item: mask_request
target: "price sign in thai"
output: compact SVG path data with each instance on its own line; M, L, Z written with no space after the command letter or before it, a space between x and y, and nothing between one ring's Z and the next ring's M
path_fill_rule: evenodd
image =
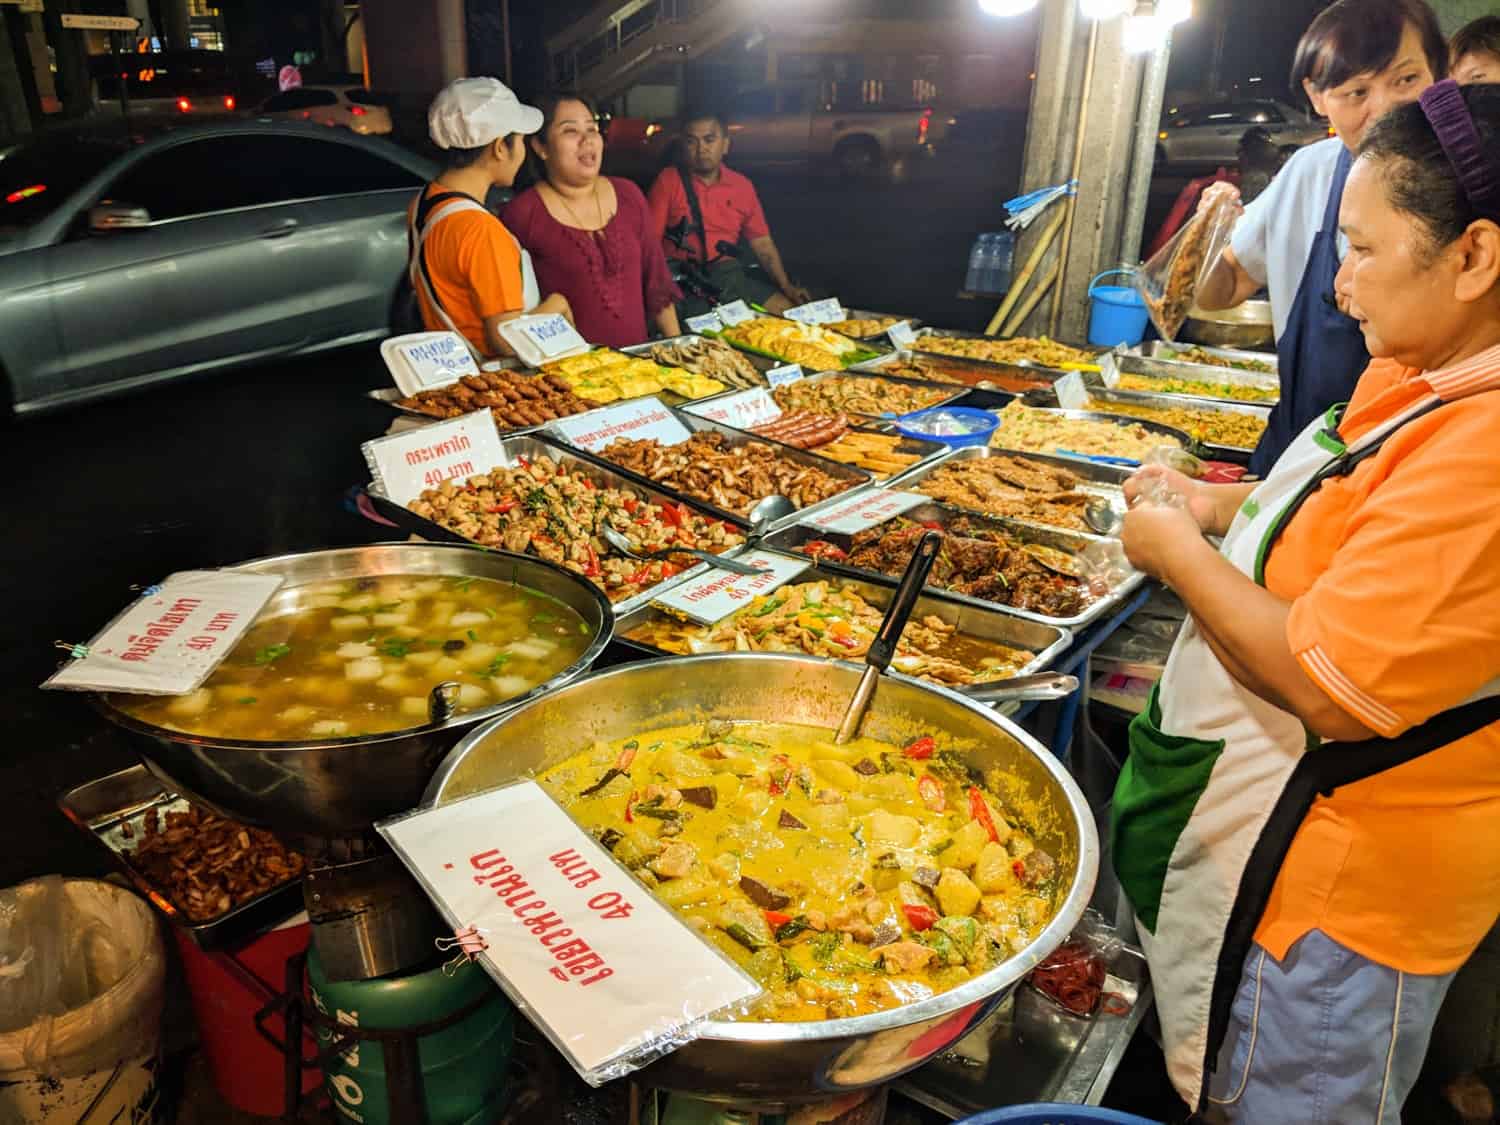
M456 332L436 331L409 334L390 338L381 344L381 354L396 385L406 395L413 395L423 390L451 385L466 375L478 375L479 368L466 342Z
M1089 397L1084 385L1081 372L1074 371L1058 379L1053 386L1061 408L1073 410L1089 410Z
M490 410L482 409L461 417L365 442L361 447L375 482L394 503L405 505L425 491L451 479L463 479L508 464Z
M158 587L136 601L84 646L82 656L69 662L42 685L52 689L117 691L144 694L175 695L195 691L233 648L284 580L282 576L216 570L175 572Z
M754 388L736 394L720 397L711 401L685 407L686 411L701 417L739 428L744 429L772 421L781 416L782 411L765 388Z
M674 445L689 439L691 433L672 410L653 396L626 402L558 420L547 428L570 445L593 452L601 450L617 438L654 439L665 445Z
M565 318L557 314L523 316L500 323L499 333L516 351L517 356L530 365L535 366L569 355L580 354L589 350L589 344Z
M692 1039L694 1025L722 1009L757 996L761 987L713 948L630 875L535 782L527 780L377 826L456 932L474 928L486 948L476 958L485 970L548 1036L584 1079L597 1086L658 1056L663 1041Z
M654 600L656 604L705 624L713 624L747 604L756 596L770 593L806 570L811 564L807 558L794 558L766 551L753 551L736 557L740 561L763 569L759 577L744 576L713 568L700 576L674 587Z
M733 326L754 319L755 314L743 300L738 299L727 304L718 306L714 311L724 326Z
M690 332L699 334L721 332L725 324L716 312L710 312L687 318L686 326Z
M793 363L780 365L769 369L765 374L767 384L773 389L783 385L801 380L805 375L800 365Z
M907 321L900 321L890 327L887 331L887 336L893 346L899 349L909 349L915 344L917 337L912 325Z
M844 309L837 298L825 298L785 310L784 317L804 323L817 325L836 322L845 319Z
M924 502L930 502L931 498L920 494L881 489L862 493L849 501L824 509L802 522L833 533L853 534L891 519Z
M1113 388L1117 385L1119 372L1115 353L1111 351L1100 354L1099 363L1101 377L1106 387Z

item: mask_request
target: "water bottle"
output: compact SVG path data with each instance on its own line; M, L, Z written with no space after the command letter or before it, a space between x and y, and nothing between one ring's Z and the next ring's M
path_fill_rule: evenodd
M1014 243L1014 232L1004 231L993 236L993 272L991 288L986 291L996 295L1006 294L1010 289L1013 267Z
M982 234L975 238L971 246L964 288L969 292L981 292L982 277L989 236Z

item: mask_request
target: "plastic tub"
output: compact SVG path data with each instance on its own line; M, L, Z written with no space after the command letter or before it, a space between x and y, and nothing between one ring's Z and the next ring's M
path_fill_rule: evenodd
M1088 290L1091 305L1087 342L1093 345L1112 348L1118 345L1136 346L1143 340L1148 320L1146 307L1138 292L1132 286L1105 286L1098 284L1102 279L1114 275L1130 275L1132 271L1120 269L1102 272L1093 279Z
M904 436L915 439L937 442L954 448L986 445L999 424L999 418L992 412L970 407L936 406L899 417L895 420L896 429Z
M956 1122L955 1125L1161 1125L1149 1119L1109 1109L1061 1103L1033 1103L988 1110Z

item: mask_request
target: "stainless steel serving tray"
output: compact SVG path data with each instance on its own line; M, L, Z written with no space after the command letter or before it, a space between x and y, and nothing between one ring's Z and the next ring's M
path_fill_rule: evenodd
M1001 449L979 446L960 448L939 464L915 468L887 482L885 487L900 491L920 491L920 483L940 469L965 461L1002 456L1032 461L1064 469L1083 479L1078 491L1106 500L1116 512L1123 514L1126 509L1122 484L1134 470L1070 458L1028 453L1015 453ZM999 517L978 509L935 500L940 503L1004 522L1047 530L1059 530L1088 539L1106 538L1089 533L1057 528L1051 525L1014 517Z
M400 414L420 421L425 424L433 424L447 420L400 405L400 400L405 397L398 388L390 387L371 390L366 393L368 398L390 408ZM529 434L541 429L541 425L536 425L512 428L496 420L497 430L504 436Z
M678 497L632 475L627 475L606 463L582 455L571 447L543 441L540 435L507 435L501 439L502 450L513 463L522 458L550 457L561 466L580 466L588 470L591 479L606 487L617 488L642 496L654 503L677 502ZM366 485L366 492L378 513L405 531L426 540L474 545L473 541L446 527L420 516L389 498L377 482ZM612 604L617 615L644 604L663 590L689 577L703 573L709 567L701 563L675 576L655 585L630 598ZM687 498L688 507L734 523L742 532L749 526L743 517L712 512L703 504ZM487 472L499 466L489 466L481 471ZM725 554L732 556L738 548L733 548Z
M1103 389L1089 387L1090 398L1119 403L1125 406L1134 405L1167 409L1184 409L1213 413L1249 415L1268 422L1271 406L1250 403L1209 400L1183 402L1186 396ZM1193 448L1211 458L1246 464L1253 451L1253 447L1232 446L1193 439Z
M943 530L959 519L969 520L974 526L1001 532L1023 543L1034 543L1063 550L1076 555L1090 547L1103 546L1097 538L1056 529L982 516L937 502L919 504L899 517L920 523L930 523ZM1077 630L1110 613L1144 583L1145 575L1133 570L1126 577L1112 582L1101 596L1087 606L1082 613L1066 618L1052 617L973 597L935 586L931 590L955 601L1016 616L1027 620ZM847 550L851 537L798 522L770 534L763 543L767 547L791 554L801 553L796 549L812 540L819 539L833 543ZM866 579L889 580L892 576L834 561L819 561L829 570Z
M982 333L963 330L927 327L922 330L922 334L952 339L989 340L996 342L1004 342L1016 337L988 336ZM916 354L928 358L960 359L965 362L982 363L1003 367L1011 365L991 361L952 356L946 353L914 349ZM1067 370L1032 360L1016 360L1014 365L1026 369L1035 369L1066 374ZM1094 345L1074 343L1066 340L1055 340L1056 343L1098 356L1106 354L1109 350Z
M977 377L973 380L959 380L953 383L934 378L925 381L974 389L989 390L1007 394L1020 394L1039 391L1047 394L1051 385L1068 373L1064 371L1027 364L1005 364L937 353L899 350L853 366L847 370L883 374L883 368L902 362L929 362L973 369ZM1009 387L1004 384L1006 379L1015 380ZM906 377L884 375L888 378Z
M922 328L924 322L918 318L865 309L855 309L845 308L845 320L866 319L877 319L895 317L897 322L906 322L915 330ZM851 338L863 343L886 347L890 346L886 331L870 336L851 336Z
M144 839L146 815L187 810L190 802L165 785L141 763L71 789L57 800L62 815L106 848L119 868L157 909L188 934L198 947L208 950L224 948L288 919L303 909L300 876L244 902L205 922L194 922L171 900L167 889L149 880L126 856Z
M786 524L844 501L873 482L873 476L868 472L768 439L671 407L674 416L692 433L708 431L724 434L732 448L758 443L770 446L782 456L798 464L822 470L836 479L850 481L850 487L819 503L800 510L780 523ZM550 426L540 433L541 439L578 458L596 464L646 488L676 500L680 500L710 515L733 523L742 528L748 526L746 517L650 480L596 454L571 445L563 435Z
M1110 364L1119 372L1157 379L1186 379L1230 385L1253 387L1280 392L1279 376L1272 374L1262 374L1212 366L1124 354L1111 353L1102 358L1101 365L1105 369L1098 376L1086 375L1086 383L1109 385L1106 376ZM1163 391L1141 393L1159 393L1198 401L1239 403L1245 400L1216 396L1208 396ZM1270 407L1276 400L1268 399L1253 404Z
M1249 369L1233 368L1248 374L1269 374L1279 372L1279 361L1276 352L1265 352L1187 343L1172 343L1161 340L1150 340L1134 348L1126 349L1124 354L1135 354L1165 362L1187 363L1194 362L1177 358L1176 351L1194 349L1220 357L1232 362L1252 361L1270 365L1271 372L1257 372Z
M665 345L683 344L705 338L694 334L684 334L672 337L629 346L619 349L624 354L644 358L652 358L659 366L675 367L675 365L659 363L651 355L652 348L658 344ZM696 404L751 388L738 387L732 384L726 384L726 391L698 399L685 399L673 392L667 392L675 401L671 404ZM765 368L752 362L752 366L761 378L755 386L765 387L764 372ZM751 360L762 358L735 349L744 359ZM726 341L718 341L728 347L733 347ZM689 370L686 368L676 368L680 370Z
M1180 430L1157 423L1098 412L1040 407L1032 407L1072 419L1089 420L1109 423L1118 426L1139 426L1151 433L1173 439L1186 451L1191 450L1194 444L1190 436ZM1091 456L1115 456L1111 455L1092 455L1063 453L1054 451L1053 455L1062 457L1071 463L1084 462L1094 464L1108 463L1089 460ZM1030 456L1035 455L1037 451L1010 448L1001 444L994 448ZM1001 438L1004 433L1003 419L1000 428L995 431L995 438ZM1139 464L1134 458L1119 458L1131 462L1131 468Z
M969 392L961 386L861 370L848 370L823 372L807 376L792 385L813 384L839 379L870 380L878 379L895 383L947 392L945 396L919 409L928 409L951 404ZM876 414L851 410L845 412L861 417L890 419L913 411L887 412Z
M1072 632L1056 625L1027 620L986 607L967 603L935 589L917 599L912 620L935 615L967 636L1033 652L1033 657L1015 674L1022 675L1043 671L1071 644ZM815 563L785 586L825 580L850 588L876 608L886 609L895 591L896 579L856 578ZM656 618L671 616L653 606L646 605L617 620L614 642L652 656L679 655L627 636L628 632ZM920 682L920 677L894 671L890 673ZM964 695L967 688L942 684Z

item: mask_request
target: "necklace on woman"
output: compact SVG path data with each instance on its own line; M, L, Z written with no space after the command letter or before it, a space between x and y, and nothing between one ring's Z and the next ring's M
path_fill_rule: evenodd
M588 228L586 224L572 207L566 196L550 183L548 185L561 202L567 212L574 221L578 229L582 230L588 233L599 233L605 225L602 209L602 200L600 195L598 179L594 181L593 195L598 216L598 226L594 228Z

